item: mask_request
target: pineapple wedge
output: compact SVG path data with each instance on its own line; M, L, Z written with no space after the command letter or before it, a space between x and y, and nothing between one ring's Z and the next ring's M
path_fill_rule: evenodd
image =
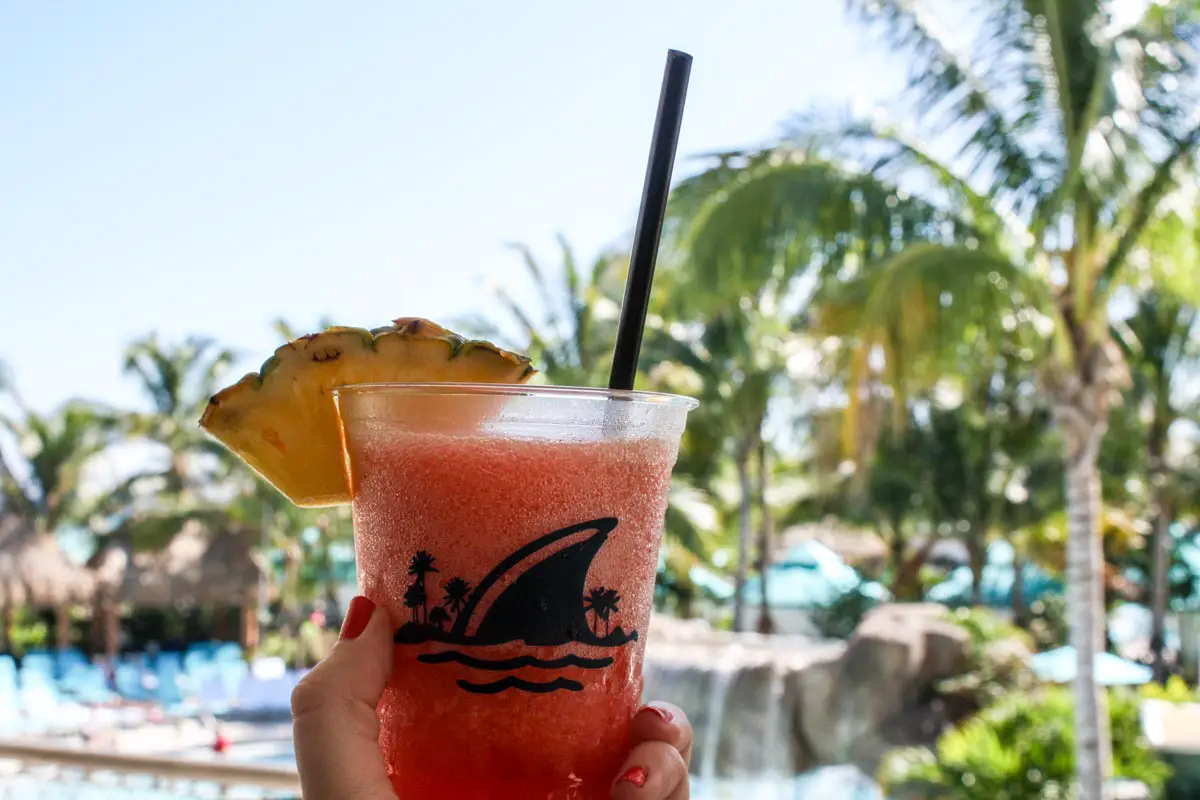
M323 507L351 502L338 421L331 389L352 384L403 382L525 383L535 372L528 359L483 341L469 340L422 318L401 318L392 325L374 329L338 327L302 337L279 348L259 369L211 397L199 424L299 507Z

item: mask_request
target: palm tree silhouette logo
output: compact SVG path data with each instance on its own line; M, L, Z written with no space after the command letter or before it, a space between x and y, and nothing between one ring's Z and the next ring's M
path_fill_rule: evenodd
M421 624L421 610L425 607L427 600L427 595L424 586L418 582L413 582L406 590L404 596L404 602L406 607L410 609L412 622L417 624Z
M439 571L434 567L435 559L429 552L422 550L414 554L410 562L408 573L415 580L405 595L405 605L414 611L414 621L416 621L416 608L421 608L420 622L429 623L428 598L425 583L426 574Z
M453 577L444 586L444 605L450 612L457 616L466 604L471 587L467 581L460 577Z
M592 632L598 636L598 622L604 620L607 637L611 632L611 615L619 611L620 595L618 591L601 586L591 589L585 599L585 611L591 614L593 619Z

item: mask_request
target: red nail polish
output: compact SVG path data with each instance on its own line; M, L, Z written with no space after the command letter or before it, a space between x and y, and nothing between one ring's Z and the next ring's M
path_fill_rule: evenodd
M673 719L673 714L668 710L659 706L647 705L637 713L647 713L647 712L657 715L663 722L670 723Z
M648 772L645 768L639 767L632 767L618 779L618 783L623 782L629 782L633 784L638 788L642 788L648 780Z
M376 608L375 603L363 596L355 596L350 603L341 630L339 638L343 640L352 640L357 638L366 628Z

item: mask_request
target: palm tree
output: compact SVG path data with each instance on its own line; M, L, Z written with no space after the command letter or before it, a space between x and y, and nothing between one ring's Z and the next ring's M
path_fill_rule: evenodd
M619 612L619 603L621 599L619 592L615 589L608 589L604 592L603 601L603 607L600 613L602 618L605 622L606 628L606 637L611 634L611 615Z
M627 256L618 250L604 250L588 266L581 265L569 243L559 235L559 262L552 270L539 263L529 247L523 244L510 245L520 257L533 284L539 307L534 311L517 302L507 289L496 288L496 297L504 312L503 328L494 320L470 319L464 325L481 336L503 342L533 358L549 383L565 386L598 386L606 383L614 343ZM514 338L506 329L515 327L518 332Z
M411 558L408 574L414 577L414 585L421 585L420 595L424 621L428 623L428 611L425 581L427 574L439 572L435 566L435 559L428 551L420 550Z
M916 133L876 123L839 125L836 146L854 148L845 155L870 159L875 178L893 180L943 212L963 217L962 228L926 228L925 243L893 250L861 247L855 220L900 227L900 191L886 205L872 208L873 191L859 194L853 216L843 219L820 199L839 196L845 181L816 182L803 168L812 136L756 158L697 212L689 256L708 285L743 285L782 263L824 266L823 277L839 271L859 300L852 317L858 356L850 375L855 388L877 371L872 363L882 357L892 389L939 374L946 352L973 329L981 332L1018 314L1037 319L1043 331L1041 386L1051 401L1064 448L1070 525L1071 641L1079 656L1075 696L1077 765L1081 796L1098 799L1111 768L1106 700L1093 678L1093 655L1103 644L1098 526L1099 498L1098 453L1111 406L1129 374L1110 334L1106 309L1114 289L1135 270L1143 231L1184 175L1200 136L1195 120L1195 59L1186 40L1200 12L1182 0L1145 4L1103 4L1095 0L980 0L972 5L974 41L961 49L946 39L934 13L920 0L848 0L851 8L909 60L906 115L917 119L945 151L924 143ZM813 240L830 244L814 253Z
M808 388L790 376L791 360L805 351L819 353L818 346L802 333L809 320L800 312L806 299L804 275L812 262L834 273L856 253L890 252L900 243L954 226L956 219L915 198L903 199L869 175L853 173L821 159L773 153L721 154L714 166L683 182L674 192L664 236L664 263L660 280L661 317L687 322L649 327L644 358L654 363L673 359L695 371L702 384L701 407L689 420L689 432L702 426L710 413L716 425L717 452L727 451L737 469L739 489L738 549L733 612L735 630L744 629L744 587L749 568L755 506L760 508L758 567L764 576L769 565L771 520L762 498L770 491L766 433L772 406ZM781 220L806 220L807 227L839 231L825 239L812 235L809 229L779 226ZM759 628L771 628L764 591Z
M1167 444L1169 431L1180 416L1180 394L1185 390L1183 376L1189 373L1188 364L1195 364L1200 354L1196 333L1198 309L1170 291L1152 288L1141 294L1135 313L1124 322L1123 328L1129 335L1124 338L1134 370L1135 398L1140 395L1150 410L1150 419L1145 444L1148 462L1154 532L1152 537L1151 580L1151 647L1155 660L1156 677L1162 682L1166 680L1163 628L1169 586L1166 572L1172 555L1168 530L1173 514L1170 489L1171 469L1167 462Z
M92 506L81 491L84 487L84 467L111 443L116 424L114 416L94 406L73 400L51 415L43 415L22 406L19 417L0 415L0 429L6 430L14 440L21 443L27 475L24 479L7 464L0 452L0 498L7 509L32 518L41 533L53 534L65 523L86 521Z
M129 425L132 434L164 446L169 456L168 468L157 475L166 482L166 491L184 496L190 502L198 499L192 496L204 483L203 476L192 474L199 454L214 457L227 465L231 460L229 454L205 436L196 424L210 397L219 387L235 356L232 351L218 346L212 339L194 336L175 343L162 343L155 333L132 342L126 351L123 365L125 373L134 377L151 405L151 412L130 414Z
M444 586L444 603L451 613L457 615L466 604L467 597L471 588L469 583L461 577L453 577Z
M406 590L404 596L404 602L406 607L410 609L412 616L412 621L419 624L421 621L421 614L427 603L427 596L424 585L420 582L413 582Z
M86 525L93 512L103 501L104 495L89 497L86 491L86 469L112 442L117 426L116 414L98 406L80 401L70 401L51 414L41 414L30 409L11 384L2 382L0 389L16 411L15 415L0 413L0 433L6 433L17 446L20 459L16 468L4 453L4 442L0 440L0 514L13 513L32 523L38 537L53 537L68 525ZM69 635L69 618L65 607L56 610L57 644L65 648ZM7 635L12 609L6 607L0 626L0 639Z
M615 590L606 588L601 586L590 589L585 599L585 613L593 614L593 633L598 636L598 626L600 619L606 622L606 636L610 632L608 628L611 614L618 610L617 605L620 599L619 593Z
M662 389L698 396L700 407L692 415L684 438L680 474L689 475L699 486L707 486L730 456L737 476L738 536L733 618L734 630L745 628L744 589L751 560L755 508L759 511L758 567L763 574L770 558L770 510L765 498L770 488L769 445L766 434L771 403L790 388L786 363L800 343L780 304L779 285L773 282L763 286L748 302L713 312L690 325L667 325L659 319L649 321L642 359ZM664 305L661 317L681 318L687 295L678 272L664 275ZM770 628L765 592L759 626Z

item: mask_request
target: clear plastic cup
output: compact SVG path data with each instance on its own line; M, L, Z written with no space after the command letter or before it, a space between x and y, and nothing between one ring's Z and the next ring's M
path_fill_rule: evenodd
M606 798L629 744L627 728L641 696L641 672L670 480L691 399L663 394L549 387L449 384L345 386L336 393L352 490L359 585L362 593L389 611L396 625L394 673L380 705L381 746L399 797L506 800Z

